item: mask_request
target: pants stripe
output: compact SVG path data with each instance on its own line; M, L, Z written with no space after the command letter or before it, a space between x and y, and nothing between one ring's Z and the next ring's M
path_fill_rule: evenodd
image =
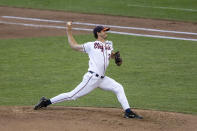
M84 89L89 82L93 76L94 75L92 75L84 86L78 91L70 97L64 98L54 102L52 103L56 103L60 101L65 101L63 100L69 99L73 97L77 94Z

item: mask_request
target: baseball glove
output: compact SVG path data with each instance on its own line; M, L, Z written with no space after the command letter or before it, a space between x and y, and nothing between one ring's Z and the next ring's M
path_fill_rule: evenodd
M114 57L116 65L119 66L122 64L122 58L120 56L120 52L118 50L116 53L115 51Z

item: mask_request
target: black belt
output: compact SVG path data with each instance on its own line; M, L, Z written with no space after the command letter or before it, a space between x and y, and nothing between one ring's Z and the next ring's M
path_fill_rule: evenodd
M106 76L100 76L97 74L95 74L96 77L100 77L102 79ZM91 73L92 74L96 72L91 71L87 71Z

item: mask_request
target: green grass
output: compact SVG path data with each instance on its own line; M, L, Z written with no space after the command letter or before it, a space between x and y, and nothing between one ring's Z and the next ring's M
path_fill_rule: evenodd
M119 82L124 86L127 97L132 107L143 109L150 109L197 114L197 87L197 50L197 46L196 42L174 40L158 39L139 37L116 35L110 34L108 38L114 41L114 47L116 50L120 50L123 61L123 66L117 67L112 60L107 71L108 76L113 78ZM62 37L47 37L43 38L9 39L0 40L0 105L35 105L41 96L52 97L64 92L67 92L71 90L80 83L84 73L87 73L88 63L88 55L78 52L72 51L68 45L66 38ZM113 93L96 89L90 94L75 101L63 102L55 105L76 106L116 107L121 108ZM75 38L82 43L90 40L94 40L91 35L80 35Z
M1 0L0 5L12 6L17 7L36 8L41 9L60 10L76 12L90 13L103 14L117 15L124 16L138 17L149 18L166 19L173 20L188 21L197 22L197 1L195 0L93 0L95 1L89 0L56 0L58 1L50 0ZM158 7L163 7L161 8L156 8ZM174 8L172 9L169 8Z

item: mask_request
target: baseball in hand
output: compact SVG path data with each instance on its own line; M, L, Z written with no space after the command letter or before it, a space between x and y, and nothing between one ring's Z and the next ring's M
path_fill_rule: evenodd
M70 26L72 25L72 22L67 22L67 25Z

